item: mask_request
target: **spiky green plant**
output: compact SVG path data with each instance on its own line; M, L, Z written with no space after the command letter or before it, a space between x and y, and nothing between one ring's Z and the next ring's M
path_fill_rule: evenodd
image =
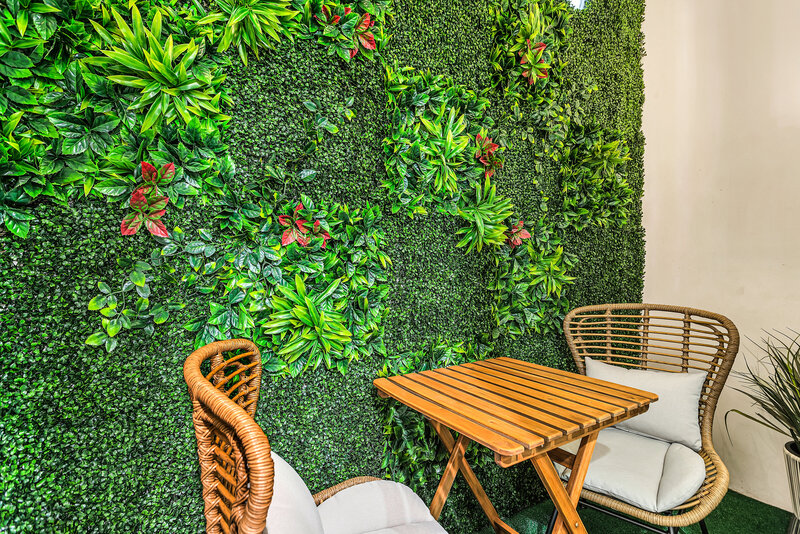
M211 24L221 21L226 21L225 29L219 41L217 51L222 53L231 46L235 47L243 63L247 65L248 47L258 60L259 54L259 48L274 48L274 41L280 44L282 35L291 39L289 23L298 15L298 11L291 9L290 0L216 0L216 4L224 13L215 13L200 20L198 24Z
M302 358L306 358L306 368L315 368L324 361L328 369L335 366L334 360L344 358L343 352L346 344L351 341L351 334L345 326L345 319L342 314L332 310L332 305L328 298L337 290L341 281L337 279L324 291L317 295L310 295L299 273L294 280L294 288L281 285L277 287L283 296L273 296L272 301L273 311L264 328L264 334L281 337L281 348L277 353L289 363Z
M193 115L223 118L219 108L220 100L225 97L215 90L226 77L217 73L218 66L207 60L197 60L201 48L194 40L179 36L162 36L162 15L158 10L147 26L135 4L131 9L132 28L112 7L111 12L117 27L110 32L95 21L90 21L109 49L103 50L104 57L90 57L83 60L85 64L101 68L111 82L139 90L129 109L146 114L140 127L143 132L164 122L169 123L180 116L187 125Z
M744 382L745 386L736 389L748 397L759 411L754 415L748 414L736 409L728 411L725 417L726 427L728 415L734 412L791 438L795 444L796 450L800 452L800 333L792 331L794 337L783 332L769 333L762 340L761 350L763 354L758 360L758 366L754 368L746 359L747 371L734 373Z
M465 234L457 246L468 246L467 254L475 248L480 252L484 246L499 245L505 242L508 227L505 222L513 213L513 205L510 199L496 194L496 187L492 185L490 179L486 178L483 188L479 183L475 184L475 199L463 202L458 211L459 215L469 222L469 226L458 230L457 234Z

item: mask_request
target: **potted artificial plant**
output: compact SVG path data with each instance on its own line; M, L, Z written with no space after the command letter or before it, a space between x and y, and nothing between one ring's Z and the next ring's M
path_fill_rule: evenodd
M769 333L762 341L761 349L764 354L758 361L764 372L758 372L747 363L747 372L737 373L744 382L746 387L737 390L748 396L759 411L754 416L737 410L730 410L783 434L792 439L784 445L784 454L791 493L794 516L788 532L800 532L800 333L794 332L794 337L780 332L774 335Z

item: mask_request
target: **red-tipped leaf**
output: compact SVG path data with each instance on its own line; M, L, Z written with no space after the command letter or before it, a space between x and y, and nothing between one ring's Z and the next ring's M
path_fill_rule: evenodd
M151 210L155 211L162 210L167 206L169 199L167 196L154 197L156 198L151 199L149 206Z
M291 229L288 229L283 232L281 242L283 246L287 246L296 240L295 232Z
M137 233L142 224L144 220L144 216L140 213L130 213L124 217L121 223L121 235L133 235Z
M140 211L147 207L148 203L145 194L142 190L144 188L140 188L135 190L132 194L130 198L130 207L136 210Z
M143 161L141 164L142 177L144 181L154 183L158 180L158 172L154 166L149 163Z
M360 43L365 49L370 50L376 50L376 45L373 34L367 31L367 33L359 34L358 37Z
M168 163L163 165L160 172L161 177L159 182L163 184L171 182L175 175L175 167L173 163Z
M370 20L370 13L365 13L361 18L356 28L356 32L361 32L365 31L371 27Z
M154 218L148 218L145 222L146 228L152 235L160 237L169 237L165 224L160 219Z

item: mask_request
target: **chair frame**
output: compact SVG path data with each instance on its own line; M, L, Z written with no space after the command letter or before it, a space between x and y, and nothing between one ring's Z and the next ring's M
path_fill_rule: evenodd
M213 342L192 352L184 364L184 374L193 408L193 421L197 442L207 534L260 534L264 532L268 510L272 500L274 484L274 468L269 440L254 419L260 390L262 369L260 352L255 344L245 338ZM355 477L313 495L317 505L343 490L355 485L380 479L372 477ZM201 364L210 359L211 370L205 375L201 370Z
M731 369L739 347L739 333L734 324L723 315L688 307L634 303L622 303L579 307L569 312L563 321L565 337L579 372L585 374L585 360L586 356L608 363L625 367L675 372L687 372L690 368L707 372L698 408L702 445L699 453L705 462L706 478L697 493L684 503L663 514L647 511L611 497L584 489L580 498L586 505L657 532L651 525L667 527L669 533L677 533L679 528L699 523L703 532L707 532L704 520L726 495L730 474L713 447L712 437L713 419L718 400Z

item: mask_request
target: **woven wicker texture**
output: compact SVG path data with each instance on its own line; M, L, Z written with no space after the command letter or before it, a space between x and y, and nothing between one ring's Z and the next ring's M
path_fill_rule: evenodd
M273 496L274 470L268 438L254 420L261 381L261 359L259 349L250 341L242 339L213 342L193 352L187 359L184 366L184 374L193 406L193 421L197 440L207 534L259 534L264 531L268 509ZM313 495L317 506L338 492L354 485L379 479L372 477L355 477Z
M678 306L643 304L606 304L573 309L564 319L564 330L567 341L579 371L585 374L585 357L626 367L674 372L701 371L707 374L700 401L698 415L701 429L702 447L700 453L706 464L706 478L698 492L684 504L665 514L649 512L613 498L586 490L582 490L582 498L652 524L668 527L684 527L698 522L703 519L720 503L728 488L729 474L713 447L712 436L713 418L718 400L739 348L739 334L734 324L724 316L706 311Z

